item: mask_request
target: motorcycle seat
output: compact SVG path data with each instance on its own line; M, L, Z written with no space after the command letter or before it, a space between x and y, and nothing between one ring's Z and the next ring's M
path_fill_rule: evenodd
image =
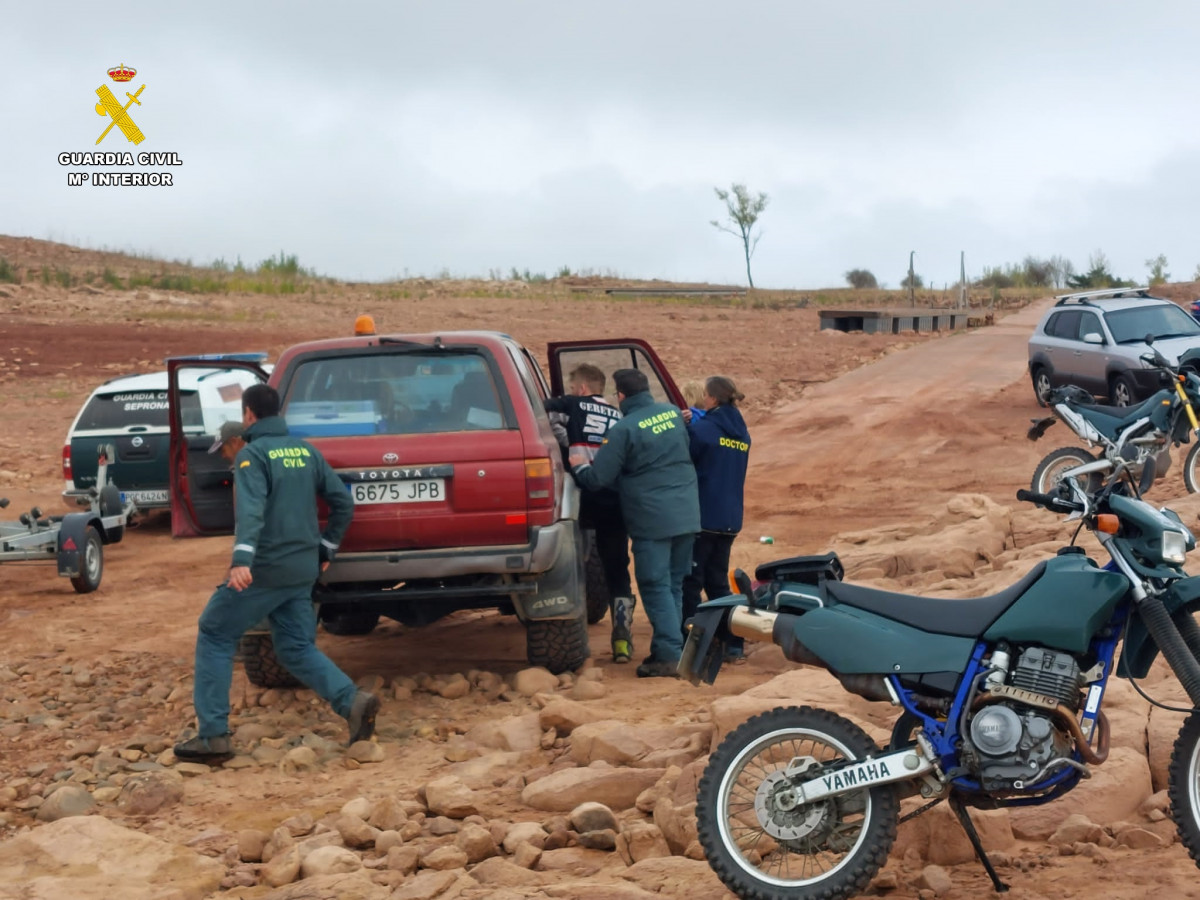
M1119 407L1090 403L1073 403L1076 408L1085 413L1090 422L1109 438L1115 439L1126 427L1139 419L1148 417L1165 401L1171 399L1171 393L1164 391L1160 391L1136 406Z
M836 602L878 615L930 633L973 638L978 638L1021 596L1045 573L1046 563L1041 561L1022 579L996 594L974 598L925 597L879 590L839 581L826 581L826 594Z

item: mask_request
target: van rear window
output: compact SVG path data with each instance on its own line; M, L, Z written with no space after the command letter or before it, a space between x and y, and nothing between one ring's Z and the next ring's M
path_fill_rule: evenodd
M441 351L432 353L407 353L331 357L299 364L282 410L291 433L301 436L318 436L457 432L473 430L500 430L508 427L498 391L486 359L480 354Z
M168 393L164 390L134 390L117 393L93 395L82 412L76 426L77 431L101 430L106 431L122 430L129 427L167 428L169 424ZM184 427L202 427L199 398L196 391L182 391L181 396L181 409Z

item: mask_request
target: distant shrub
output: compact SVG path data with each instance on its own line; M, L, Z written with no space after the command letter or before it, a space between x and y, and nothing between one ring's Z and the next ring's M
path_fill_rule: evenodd
M293 277L300 275L307 276L313 274L299 265L298 258L295 254L287 255L281 250L278 257L270 257L259 263L257 271L261 274L269 273Z
M844 276L847 282L855 289L878 289L878 284L877 279L869 270L863 269L853 269L846 272Z

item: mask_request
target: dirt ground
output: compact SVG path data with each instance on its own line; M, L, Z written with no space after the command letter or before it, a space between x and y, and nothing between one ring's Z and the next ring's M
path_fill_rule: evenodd
M822 551L839 535L890 526L932 513L957 494L976 493L1008 506L1043 454L1067 442L1065 430L1034 446L1023 437L1029 418L1038 414L1024 370L1024 342L1042 307L1016 312L991 327L961 334L880 336L819 332L816 311L612 299L586 294L563 297L466 295L461 285L424 283L404 298L387 298L377 286L324 286L316 296L195 295L153 290L70 289L40 284L0 285L0 495L10 498L9 516L34 505L61 512L60 451L69 423L89 391L109 376L159 368L166 355L262 349L273 357L295 341L347 333L358 313L372 313L381 331L483 328L507 331L540 355L549 340L633 335L650 340L678 381L719 373L731 376L747 396L745 408L754 442L743 535L734 546L734 563L749 569L765 559ZM0 572L1 667L30 678L87 670L99 674L90 701L121 706L121 698L189 686L196 617L227 563L229 539L172 540L166 516L152 516L106 552L103 586L95 595L78 596L50 567L7 565ZM380 736L392 764L383 769L329 767L310 779L223 770L189 781L185 802L153 819L126 823L180 844L212 829L269 828L300 810L320 814L378 789L381 770L396 796L410 797L445 765L445 738L481 721L520 710L474 696L452 701L417 692L409 703L385 705ZM481 670L510 675L524 667L524 636L516 622L491 613L463 613L420 630L387 623L365 638L320 637L321 646L355 679L392 679ZM1093 859L1049 854L1041 844L1012 852L1035 862L1003 870L1015 897L1142 897L1154 889L1175 896L1195 896L1196 868L1178 843L1169 848L1121 855L1101 869ZM641 726L703 720L714 698L739 693L791 667L769 648L757 648L747 666L726 669L713 688L635 678L632 668L607 661L607 621L591 628L592 648L608 694L594 703L601 713ZM147 730L172 740L186 725L187 700L165 692L151 714L0 733L0 784L60 768L74 745L93 737L110 743ZM95 265L94 255L36 241L2 238L0 257L65 267ZM977 896L990 889L981 869L967 864L953 867L951 897ZM490 817L538 819L508 794L495 795ZM918 895L903 873L895 885L874 889L902 899ZM32 822L10 810L0 837ZM639 609L635 641L646 648L650 630ZM252 694L239 670L234 697Z

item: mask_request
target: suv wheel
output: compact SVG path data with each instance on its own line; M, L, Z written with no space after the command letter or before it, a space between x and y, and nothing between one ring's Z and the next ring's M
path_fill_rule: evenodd
M561 620L533 620L527 623L527 657L530 665L544 667L555 674L579 668L590 655L586 621L582 618Z
M1133 383L1127 375L1117 375L1112 380L1110 390L1110 400L1113 406L1121 407L1132 406L1135 402L1136 393Z
M341 636L349 636L370 634L378 624L380 616L378 612L366 609L345 608L328 612L322 611L320 618L321 624L328 633Z
M249 681L256 686L270 688L296 687L301 683L281 664L275 655L271 635L262 633L244 634L239 643L239 655L242 660Z
M1035 399L1040 407L1047 407L1047 398L1051 389L1049 370L1043 366L1039 366L1032 372L1032 381L1035 394Z

